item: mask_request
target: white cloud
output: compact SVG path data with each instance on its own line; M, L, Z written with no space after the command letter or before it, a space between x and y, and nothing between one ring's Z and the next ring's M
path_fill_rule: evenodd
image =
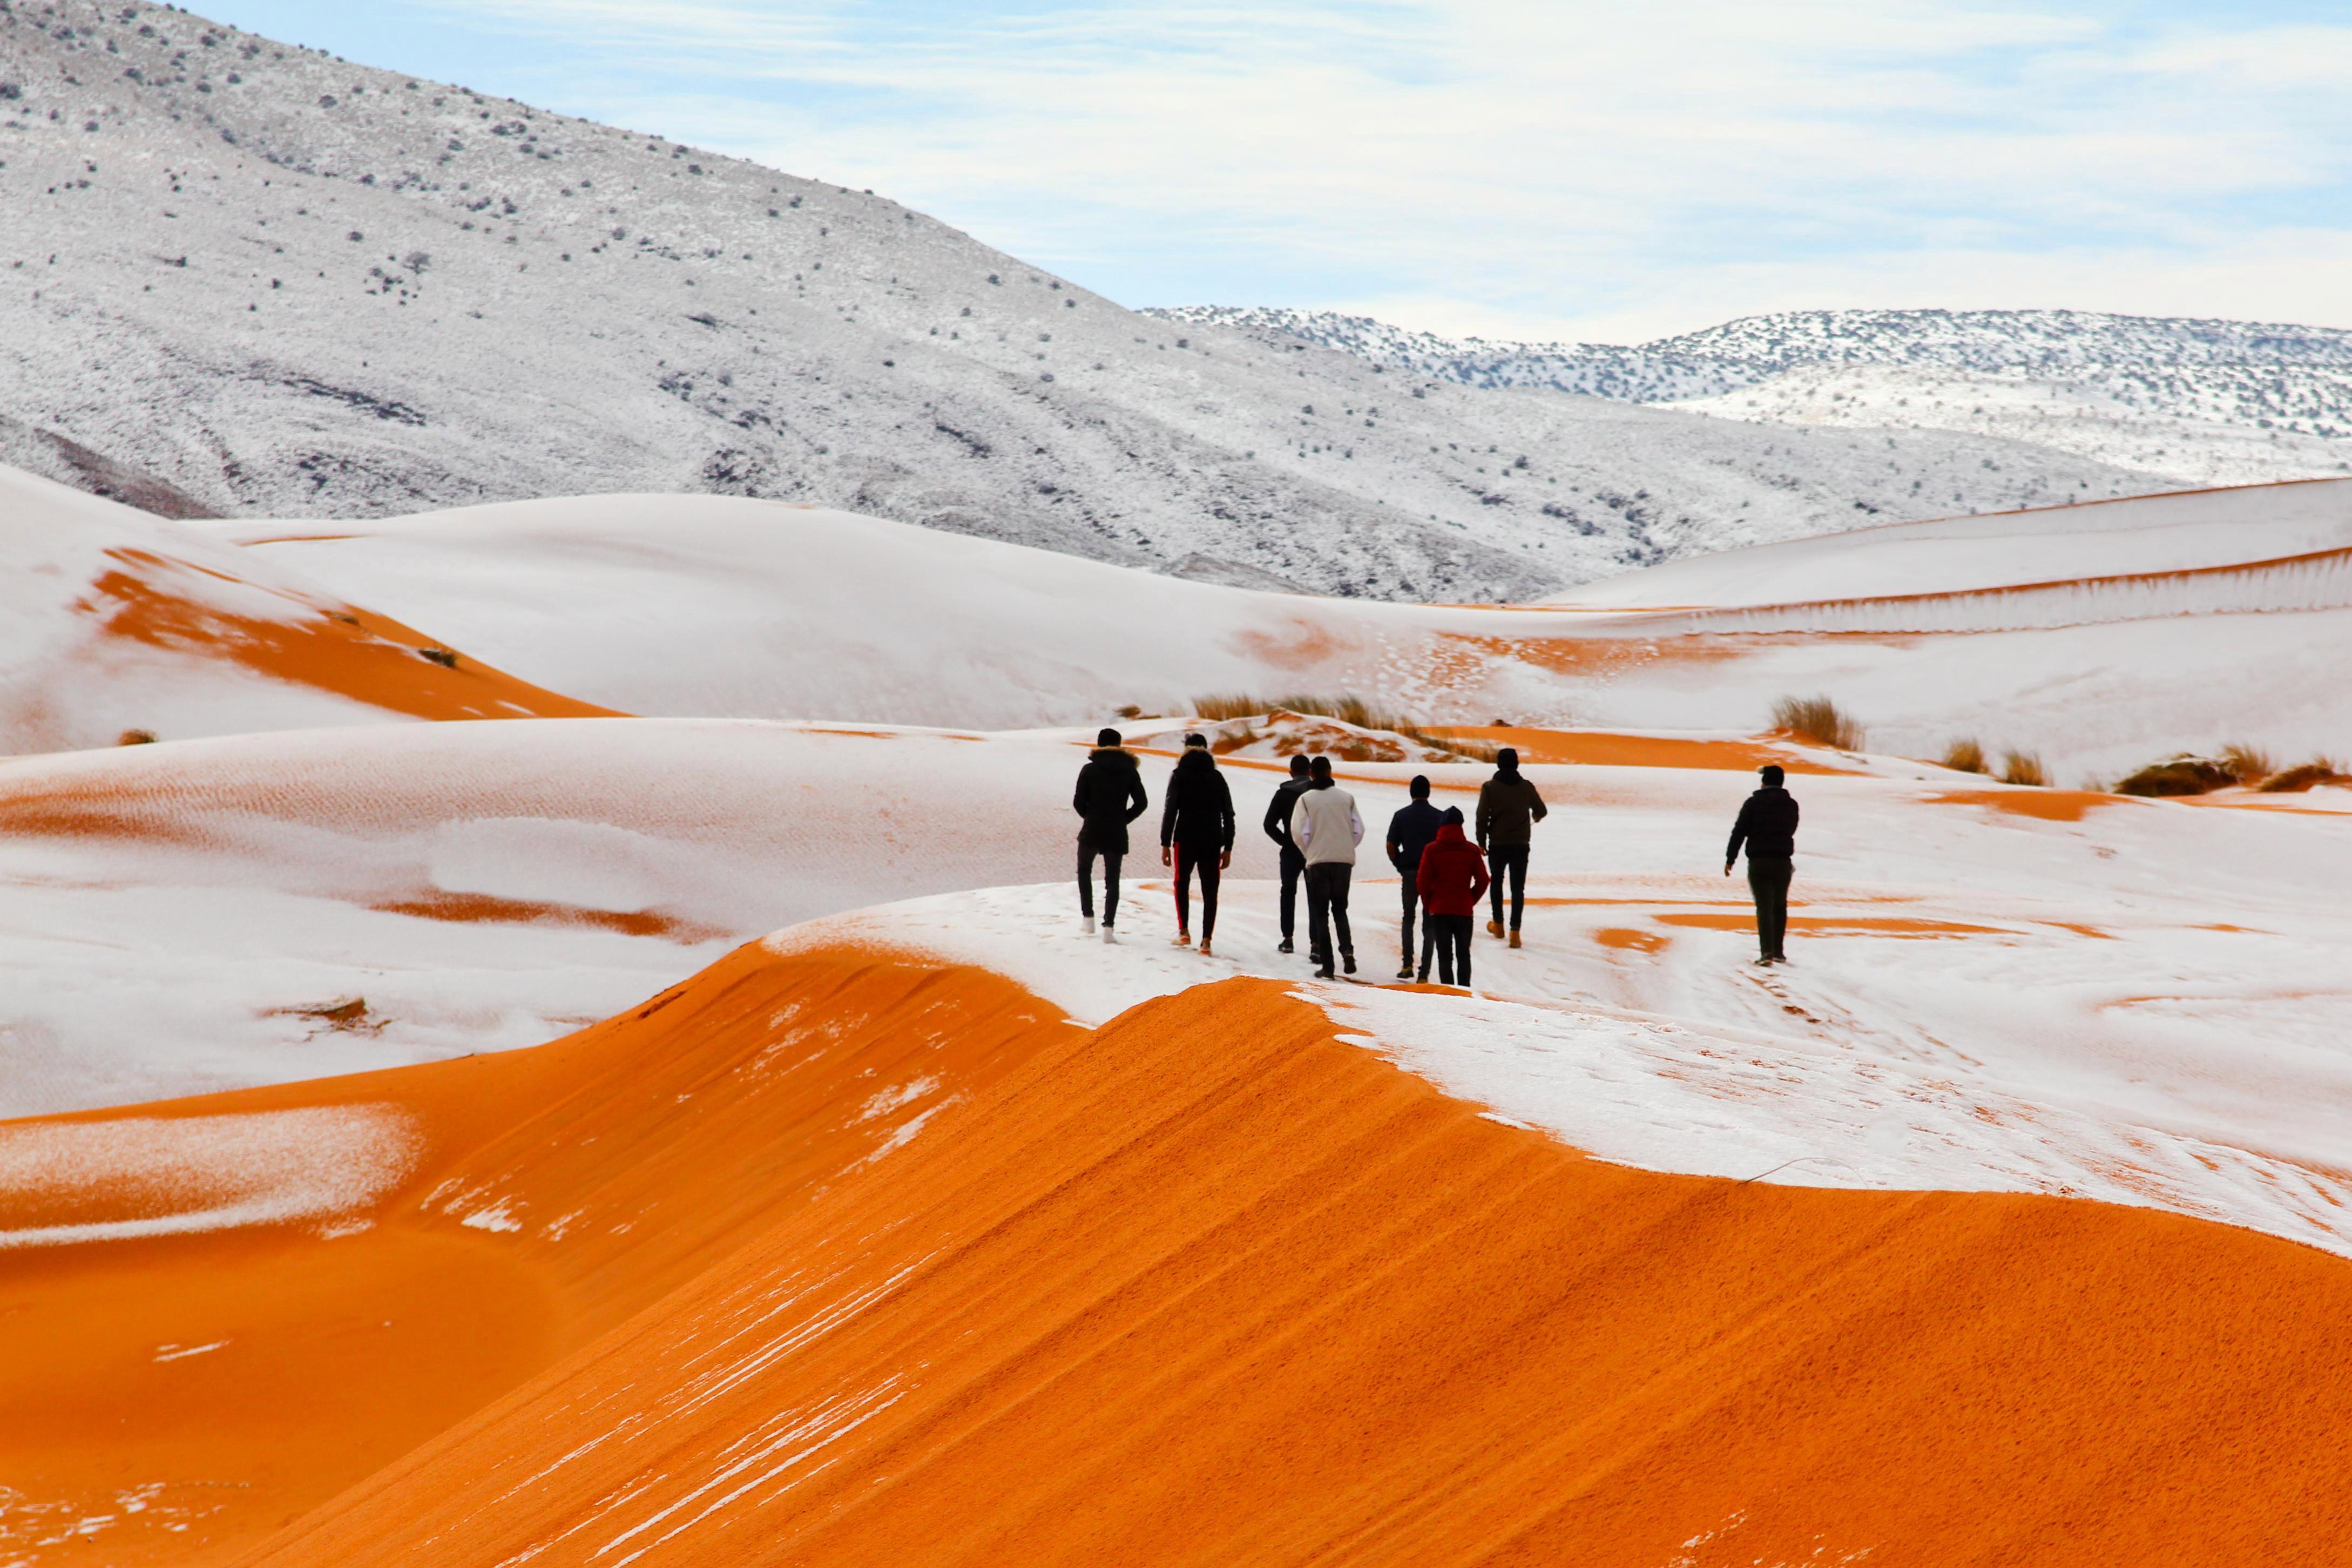
M2152 28L2082 0L1994 8L1946 0L1694 0L1668 8L1548 0L1274 5L1248 11L1162 0L950 13L769 0L467 0L465 15L562 39L588 73L565 84L564 106L899 197L1130 302L1417 300L1424 321L1692 323L1780 305L2028 302L2352 321L2352 302L2326 276L2342 261L2338 230L2298 231L2352 188L2352 28L2213 18Z

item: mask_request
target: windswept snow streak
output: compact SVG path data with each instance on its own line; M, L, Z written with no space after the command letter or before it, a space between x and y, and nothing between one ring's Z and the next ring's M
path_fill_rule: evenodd
M50 1247L290 1223L353 1213L371 1205L407 1173L420 1147L411 1117L396 1104L365 1104L238 1114L170 1118L133 1117L67 1122L0 1125L0 1210L12 1223L0 1231L0 1248ZM79 1219L84 1210L109 1217Z

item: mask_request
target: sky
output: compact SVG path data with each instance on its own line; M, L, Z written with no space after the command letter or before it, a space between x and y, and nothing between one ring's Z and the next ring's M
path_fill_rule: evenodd
M2341 0L1685 0L1665 6L1560 0L1269 0L1245 8L1171 0L1059 5L1039 0L199 0L202 15L371 65L456 83L893 197L1129 306L1215 303L1342 310L1439 332L1507 339L1633 342L1768 310L1816 308L2063 308L2352 326L2352 5Z

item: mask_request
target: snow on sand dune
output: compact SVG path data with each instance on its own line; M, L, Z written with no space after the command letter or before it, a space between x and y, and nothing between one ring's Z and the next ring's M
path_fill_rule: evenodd
M16 1334L45 1375L5 1392L0 1452L44 1457L37 1505L88 1510L114 1562L303 1563L1092 1563L1118 1560L1321 1562L1337 1541L1365 1563L1489 1563L1502 1551L1635 1568L1857 1556L1945 1563L2165 1561L2215 1564L2284 1555L2345 1528L2340 1447L2352 1356L2329 1325L2352 1305L2352 1270L2311 1248L2149 1211L2027 1195L1843 1192L1657 1173L1595 1162L1400 1072L1283 983L1241 978L1159 999L1090 1030L997 976L812 943L785 957L753 947L646 1005L556 1047L215 1100L208 1111L381 1101L404 1106L427 1146L417 1171L357 1232L243 1231L51 1262ZM137 1513L106 1508L123 1476L155 1479ZM212 1489L177 1482L199 1453ZM127 1443L108 1413L142 1411Z

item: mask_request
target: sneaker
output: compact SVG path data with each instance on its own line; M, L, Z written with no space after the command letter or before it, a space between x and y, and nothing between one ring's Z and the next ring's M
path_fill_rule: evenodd
M1192 940L1188 932L1181 931L1173 940L1173 945L1181 947L1190 946Z
M1409 982L1413 979L1414 972L1410 963L1401 967L1397 973L1396 978L1401 982Z
M1500 938L1505 934L1502 923L1497 920L1490 920L1486 924L1486 928L1489 935Z
M1204 937L1199 945L1198 952L1203 957L1213 956L1211 940Z
M1357 963L1354 954L1350 952L1342 953L1342 962L1345 973L1352 974L1357 972Z
M1114 928L1107 922L1102 928L1101 936L1104 942L1108 944L1117 944L1117 940Z
M1097 928L1097 923L1093 916L1087 916L1082 919L1082 929L1083 934L1090 936L1095 934Z
M1331 980L1337 978L1333 969L1328 966L1317 968L1312 973L1315 978L1325 980Z
M1508 933L1508 946L1512 949L1519 949L1522 945L1520 932L1515 929Z
M1752 961L1757 966L1771 966L1776 963L1776 959L1770 955L1762 955Z
M1294 942L1289 939L1286 938L1278 945L1278 952L1284 954L1290 954L1294 952Z

